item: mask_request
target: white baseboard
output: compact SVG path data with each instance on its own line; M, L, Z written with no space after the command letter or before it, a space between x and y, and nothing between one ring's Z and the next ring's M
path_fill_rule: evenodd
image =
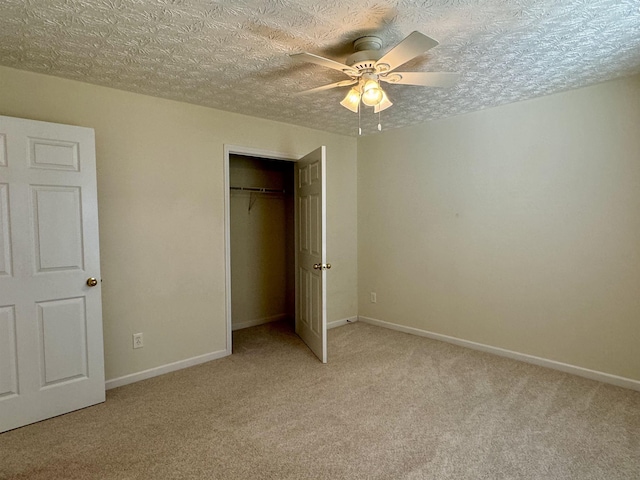
M356 316L346 318L332 321L331 322L327 322L327 329L330 329L342 326L351 323L356 322L359 318Z
M232 353L226 349L194 357L164 365L139 372L108 380L104 383L107 390L126 385L168 373L200 364L228 356Z
M242 329L260 325L276 321L284 320L290 317L286 314L279 314L270 317L266 317L258 319L232 324L232 331L234 331Z
M398 331L445 342L468 348L485 352L568 373L609 384L634 390L640 391L640 381L610 374L560 362L517 352L457 338L427 331L412 327L408 327L363 316L359 316L357 320L370 324Z

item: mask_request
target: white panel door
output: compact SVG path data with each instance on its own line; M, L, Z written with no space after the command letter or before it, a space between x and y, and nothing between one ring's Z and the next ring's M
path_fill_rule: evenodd
M296 274L296 315L295 326L296 332L323 363L327 363L326 292L326 220L326 191L325 172L326 150L323 146L304 157L296 163Z
M94 131L90 129L0 116L0 432L105 401L100 275Z

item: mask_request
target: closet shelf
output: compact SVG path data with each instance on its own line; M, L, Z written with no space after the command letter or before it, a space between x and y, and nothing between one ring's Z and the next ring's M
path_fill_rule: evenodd
M276 193L281 194L286 193L286 191L282 189L263 188L257 187L236 187L232 186L231 185L230 190L239 191L245 191L257 193Z

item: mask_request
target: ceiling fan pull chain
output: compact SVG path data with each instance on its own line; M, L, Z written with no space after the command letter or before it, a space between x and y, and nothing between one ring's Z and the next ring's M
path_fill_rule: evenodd
M378 112L379 117L378 122L378 131L381 131L382 130L381 121L381 111Z
M358 108L358 135L362 135L361 122L361 108Z

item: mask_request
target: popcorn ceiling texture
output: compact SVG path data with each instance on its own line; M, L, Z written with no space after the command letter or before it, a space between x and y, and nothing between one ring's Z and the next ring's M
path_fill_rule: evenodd
M384 129L401 127L558 92L640 72L640 0L434 0L412 1L367 0L261 0L2 0L0 7L0 64L12 67L210 107L350 135L357 135L358 115L339 106L347 87L294 98L289 94L348 78L340 73L317 65L293 63L287 55L306 51L342 61L352 52L352 40L368 33L380 36L388 50L415 29L438 40L441 44L398 70L412 71L448 71L462 74L455 88L446 89L396 85L384 85L394 106L381 114ZM377 117L369 107L362 112L363 134L376 133Z

